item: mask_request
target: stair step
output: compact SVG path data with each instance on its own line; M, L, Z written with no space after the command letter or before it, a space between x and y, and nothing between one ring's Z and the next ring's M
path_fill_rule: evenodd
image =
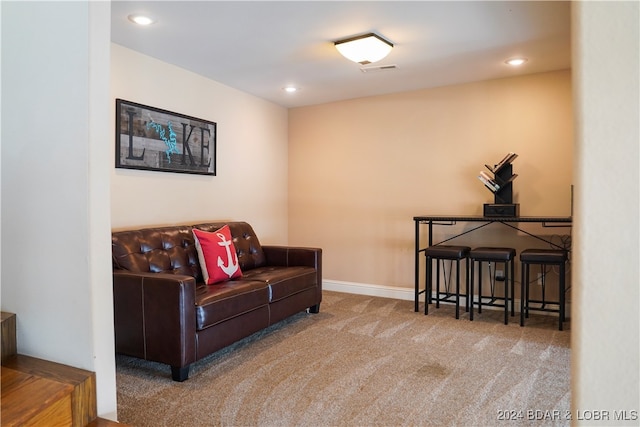
M1 325L0 329L1 341L1 356L2 362L9 357L17 353L16 338L16 314L5 312L1 312Z
M47 387L48 393L52 393L54 385L66 391L72 416L72 422L66 425L85 426L97 418L97 403L95 377L95 373L85 370L45 360L18 354L10 357L2 362L2 426L7 420L7 413L12 411L21 412L21 405L25 404L34 405L34 403L44 401L40 395L31 395L22 403L19 392L14 399L13 394L16 390L8 386L15 382L34 382ZM7 383L7 389L5 389L5 376ZM67 405L63 403L59 405Z
M97 405L95 373L81 369L33 357L17 354L16 337L16 314L1 311L1 350L2 356L0 413L2 418L2 426L53 426L126 427L126 425L102 418L97 418Z
M73 386L1 366L1 401L0 408L2 415L2 426L33 426L42 425L46 421L46 425L71 425L72 421L71 396Z

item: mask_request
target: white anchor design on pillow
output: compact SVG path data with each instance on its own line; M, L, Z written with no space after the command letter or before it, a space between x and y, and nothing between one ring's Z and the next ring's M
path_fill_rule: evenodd
M217 244L225 247L226 251L228 264L225 266L224 262L220 256L218 256L217 264L222 270L226 274L230 277L238 270L239 264L237 258L232 255L230 248L232 241L230 240L226 240L225 234L219 233L215 234L222 240Z

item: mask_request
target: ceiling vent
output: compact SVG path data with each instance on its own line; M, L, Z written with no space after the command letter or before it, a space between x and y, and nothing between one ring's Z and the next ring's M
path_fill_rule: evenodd
M388 65L377 65L373 66L361 67L360 70L364 73L372 73L385 71L389 71L397 69L397 65L395 64L392 64Z

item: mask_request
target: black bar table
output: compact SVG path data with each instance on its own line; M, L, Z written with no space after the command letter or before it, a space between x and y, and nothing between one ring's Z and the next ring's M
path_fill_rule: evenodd
M506 217L497 217L453 215L425 215L414 217L415 229L415 302L414 311L419 312L419 295L424 292L426 293L426 289L421 291L419 288L419 256L427 248L421 248L420 243L420 225L428 225L428 243L427 247L433 245L433 225L442 225L449 226L454 225L458 222L465 222L482 223L476 227L448 238L436 244L441 244L466 234L493 223L499 223L545 242L560 249L566 249L558 245L539 236L537 236L517 226L517 223L538 223L545 227L571 227L572 220L571 216L564 217L558 216L528 216ZM425 303L428 303L428 295L426 299Z

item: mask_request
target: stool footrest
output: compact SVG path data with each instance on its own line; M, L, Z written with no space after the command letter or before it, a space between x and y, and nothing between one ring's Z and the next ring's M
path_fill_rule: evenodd
M504 302L508 303L509 299L508 301L505 297L494 297L482 296L484 297L479 297L482 299L481 304L482 302L482 306L493 306L504 307ZM478 305L478 301L475 301L474 304ZM497 301L502 301L501 303L497 303ZM489 299L489 302L486 302L487 299Z
M432 301L447 302L452 303L456 303L455 299L457 294L453 293L443 294L444 293L440 292L440 297L435 297L437 296L432 297Z
M549 301L533 300L529 299L529 304L533 303L535 304L539 304L539 306L538 307L534 307L530 306L528 308L529 311L534 311L555 312L559 312L560 310L560 304L557 302ZM552 306L556 306L556 308L552 308L546 307L550 305Z

